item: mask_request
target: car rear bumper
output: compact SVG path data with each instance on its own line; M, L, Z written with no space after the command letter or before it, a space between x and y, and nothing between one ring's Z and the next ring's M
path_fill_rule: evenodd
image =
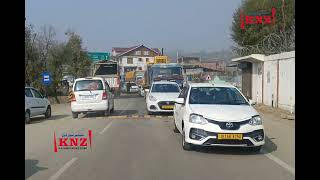
M102 101L98 103L94 103L80 104L76 102L71 102L71 108L72 112L87 112L102 111L106 111L108 108L108 100L102 100Z

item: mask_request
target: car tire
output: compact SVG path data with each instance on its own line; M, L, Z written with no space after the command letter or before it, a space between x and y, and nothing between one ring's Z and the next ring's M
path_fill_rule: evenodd
M175 132L173 133L179 133L179 131L176 126L175 120L173 120L174 127L173 131Z
M50 118L51 116L51 108L52 107L48 106L46 111L45 114L45 118Z
M252 147L249 149L253 152L257 153L261 151L262 147L263 146L254 146L256 147Z
M27 110L25 113L25 123L29 124L31 121L30 116L30 112Z
M78 118L78 113L72 112L72 116L74 119Z
M183 149L187 151L191 151L193 147L191 143L189 143L185 142L185 132L183 128L182 139L182 145Z

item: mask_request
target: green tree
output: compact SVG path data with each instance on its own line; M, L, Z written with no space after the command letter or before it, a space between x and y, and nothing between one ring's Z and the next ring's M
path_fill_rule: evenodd
M50 49L48 53L48 56L47 65L51 75L52 83L50 86L50 90L52 91L52 94L55 98L58 103L60 103L58 97L57 99L58 94L58 90L60 87L60 83L62 78L63 72L63 66L66 62L68 58L66 45L64 43L60 43L58 44L54 44Z
M69 62L68 60L69 66L69 72L76 78L87 76L89 75L90 70L91 62L88 57L86 52L82 47L82 41L81 37L74 32L69 31L66 33L69 37L69 41L68 39L67 45L69 56Z
M251 48L246 54L257 53L253 51L256 51L262 53L266 53L265 46L271 46L271 48L277 48L276 46L280 47L280 45L275 43L274 44L270 43L279 39L279 43L283 44L288 42L288 37L291 36L294 24L295 14L295 0L244 0L236 11L233 15L233 20L231 30L231 36L233 41L237 44L237 48L242 48L255 46L255 48ZM270 12L273 7L276 9L276 14L275 25L266 25L260 24L250 25L246 25L244 30L240 28L240 12L243 12L243 15L249 15L253 13L264 12ZM266 44L261 42L266 40L266 37L271 39L273 41L266 41ZM283 48L279 51L287 49ZM272 50L276 53L278 51ZM258 44L261 45L259 48Z

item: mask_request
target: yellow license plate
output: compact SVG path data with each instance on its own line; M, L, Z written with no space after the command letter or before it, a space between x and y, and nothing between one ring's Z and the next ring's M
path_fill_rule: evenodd
M242 140L243 138L243 134L218 134L218 140L231 139Z
M163 104L162 109L173 109L175 107L172 105L164 105Z

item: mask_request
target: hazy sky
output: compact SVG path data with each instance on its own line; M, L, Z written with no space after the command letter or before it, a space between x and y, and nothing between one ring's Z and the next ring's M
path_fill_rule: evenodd
M38 30L40 26L47 24L54 26L57 32L57 39L62 40L66 39L64 32L70 28L74 30L82 36L84 42L84 46L90 51L111 51L111 47L124 47L145 44L146 46L162 48L168 51L179 49L186 51L211 50L228 49L232 43L230 36L230 30L233 12L240 4L241 0L26 0L26 13L27 23L33 24Z

